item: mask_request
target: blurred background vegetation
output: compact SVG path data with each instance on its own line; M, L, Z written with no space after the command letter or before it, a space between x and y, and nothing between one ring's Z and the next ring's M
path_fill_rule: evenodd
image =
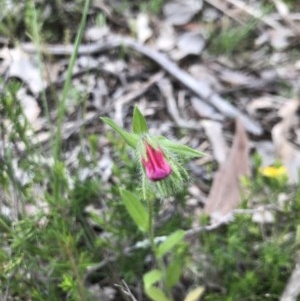
M22 84L18 79L7 79L3 73L1 80L0 125L1 146L0 165L0 296L2 301L89 300L147 300L142 283L143 275L157 266L148 245L143 245L145 237L138 231L121 201L119 187L135 192L139 191L138 168L134 155L119 137L99 124L94 128L82 127L76 137L64 139L61 132L52 132L48 141L40 144L34 144L33 131L16 96ZM210 218L202 215L196 219L205 229L186 239L164 256L165 263L177 262L181 268L175 271L175 280L171 287L173 300L197 301L240 300L246 301L279 300L294 267L300 240L300 194L297 187L287 185L287 179L275 176L265 176L260 173L261 162L258 154L252 157L253 176L244 180L245 196L241 208L233 215L233 219L212 230L205 230ZM30 42L41 47L45 43L72 44L85 23L81 23L86 2L82 0L70 1L27 1L7 0L0 3L0 42L12 48L21 43ZM125 20L127 11L146 12L159 18L162 14L163 0L145 1L114 1L109 2L93 1L88 10L86 26L109 24L115 31L132 35L130 25L126 29L109 19L110 14L104 7L110 7L115 20ZM187 212L188 188L170 200L155 200L155 233L158 237L165 236L179 229L190 230L196 220L192 212ZM252 38L256 31L257 21L251 20L244 25L212 26L208 51L213 55L222 53L237 55L250 47ZM56 101L50 103L51 93L39 98L39 104L48 121L46 126L51 130L57 121L53 116L67 113L60 94L54 91ZM253 215L258 203L272 213L273 220L266 222L254 222ZM88 95L78 94L72 85L66 88L68 93L74 93L83 107L87 106ZM200 296L186 298L187 293L202 286L205 290ZM79 146L74 162L69 164L68 149ZM287 4L293 10L300 9L298 1L288 0ZM98 163L111 164L109 180L105 179L105 167ZM267 13L275 8L267 1L262 1ZM103 161L106 152L110 154L112 161ZM39 62L42 71L44 55L40 55ZM60 157L55 154L55 147L59 147ZM127 50L126 57L134 56ZM212 173L215 168L207 166Z

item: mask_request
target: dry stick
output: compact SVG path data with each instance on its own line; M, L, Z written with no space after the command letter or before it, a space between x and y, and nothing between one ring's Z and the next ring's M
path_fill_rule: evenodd
M120 41L109 38L110 39L104 39L98 42L80 46L78 51L78 55L87 55L96 54L108 51L117 47L120 46ZM74 49L74 45L42 45L41 50L43 53L58 56L67 56L71 55ZM35 54L37 51L33 43L24 43L20 46L25 52Z
M300 280L299 282L300 276L300 254L297 254L296 256L296 260L295 267L291 275L283 293L280 299L280 301L294 301L298 300L297 298L300 294Z
M285 28L282 25L275 20L267 16L263 16L263 14L259 11L249 6L245 3L239 0L225 0L228 2L242 10L249 15L253 17L263 23L276 30ZM290 15L291 14L284 14L278 10L280 16L285 22L291 28L295 35L300 36L300 31L296 24L294 24L294 23ZM280 5L281 0L272 0L275 6L276 6Z
M196 130L202 127L201 124L194 121L189 121L185 120L180 116L174 96L172 84L168 78L163 78L159 83L158 81L158 86L162 95L166 98L167 109L169 113L177 125L182 128L191 129L196 129Z
M209 104L213 106L226 117L234 119L239 117L246 129L251 133L258 135L262 134L262 129L259 124L241 112L235 107L213 91L211 87L205 81L197 80L185 71L181 69L165 55L147 46L141 44L132 38L115 35L111 35L108 39L88 45L82 45L79 49L79 54L89 55L113 49L120 46L124 46L132 49L142 54L155 62L176 79L202 99ZM73 45L65 46L58 45L60 46L45 46L44 51L50 54L57 55L70 55L73 49ZM22 46L24 51L33 52L35 51L33 45L29 44L23 44Z
M296 36L300 37L300 31L298 27L293 21L290 17L290 15L291 15L287 5L281 0L272 0L272 1L277 9L278 12L281 17L284 21L291 29Z
M120 97L116 103L116 112L122 110L119 108L126 103L130 102L144 94L150 87L162 78L163 74L162 72L158 72L151 77L148 81L140 85L139 89L135 91L130 92ZM104 115L109 112L109 108L103 108L100 112L98 111L88 118L75 122L74 121L74 125L66 130L62 129L62 139L65 140L69 139L72 135L79 131L81 127L88 125L94 122ZM50 148L49 141L49 136L46 140L35 142L35 146L44 145L45 148L48 149ZM25 155L25 152L22 154ZM120 101L120 103L117 102Z
M120 124L118 125L123 125L123 117L122 119L123 113L123 106L137 98L141 97L147 90L157 82L158 82L163 78L164 74L164 73L160 71L149 78L145 83L141 83L137 89L132 89L131 91L124 95L115 99L115 120Z
M226 0L226 1L235 6L249 15L254 18L265 24L274 29L278 29L283 27L277 22L273 19L267 16L264 16L262 12L258 10L254 9L248 5L244 2L239 0Z
M123 95L115 101L115 105L116 117L117 121L122 122L122 111L123 105L132 101L146 93L149 88L162 78L163 74L162 72L159 72L150 77L150 78L147 82L140 84L139 88L135 90L131 91L124 95ZM91 123L98 119L104 114L103 109L101 112L97 112L92 116L89 118L76 123L73 127L70 128L67 132L63 133L63 139L66 140L72 135L78 131L83 126Z
M259 136L262 132L262 128L255 122L247 116L242 113L235 107L225 100L219 95L213 91L209 85L203 81L197 80L188 73L180 68L165 55L157 51L139 43L134 40L130 38L121 38L120 41L125 45L146 56L154 61L163 68L171 75L189 89L202 99L215 107L219 111L224 115L229 118L240 118L243 124L248 131Z
M226 6L226 3L225 5L224 0L205 0L205 2L206 2L220 11L225 15L232 19L241 25L245 25L245 23L237 18Z
M115 286L119 287L123 292L124 293L128 296L129 296L132 301L137 301L137 300L131 291L127 284L123 279L122 282L123 286L121 285L116 284Z

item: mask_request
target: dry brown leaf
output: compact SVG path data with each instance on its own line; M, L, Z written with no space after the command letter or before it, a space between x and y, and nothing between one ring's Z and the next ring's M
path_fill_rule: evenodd
M176 52L172 53L172 58L178 60L183 58L188 55L200 55L200 54L204 48L206 43L204 38L199 32L193 31L187 31L189 32L185 32L178 37L177 43L177 47Z
M280 0L273 0L273 2L275 5L277 10L281 16L285 16L286 17L288 16L290 12L289 11L288 5L282 1Z
M31 126L34 130L38 130L41 129L42 125L42 121L39 117L41 110L38 104L36 99L30 95L26 93L26 89L22 88L17 92L17 98L22 106L23 112Z
M252 116L257 114L261 110L265 112L267 111L274 110L278 110L286 100L285 98L279 97L274 97L274 95L265 94L265 95L260 96L257 98L252 99L247 105L247 112Z
M274 29L270 29L266 30L256 39L255 44L258 48L264 44L269 43L275 50L279 50L280 51L286 49L291 44L290 40L294 35L293 31L292 30L288 28L284 28L280 27L281 28Z
M231 149L229 153L228 159L220 168L215 175L212 187L206 202L205 212L213 218L211 219L217 220L221 219L237 207L241 200L240 191L240 177L250 175L249 158L249 143L246 132L240 120L236 120L236 130L235 135Z
M211 119L217 121L224 121L224 116L219 113L218 113L216 109L205 102L203 101L199 98L195 96L192 96L191 99L191 103L193 108L199 117L204 118Z
M291 44L290 40L294 35L293 31L288 28L279 28L281 29L274 30L270 30L267 32L269 40L270 43L273 48L277 50L283 50L287 48Z
M227 147L222 128L222 124L219 122L208 120L203 120L201 123L210 142L212 147L214 157L219 164L223 164L226 160L228 153L228 147Z
M194 16L196 14L202 9L203 3L202 1L198 0L197 1L193 0L175 0L168 2L164 5L163 10L164 16L165 14L166 21L174 25L183 25L189 22Z
M32 93L36 95L46 86L46 82L41 78L41 73L38 65L36 61L22 50L23 49L17 48L12 49L4 48L0 50L0 57L3 61L2 64L8 68L8 77L16 77L20 79L27 84Z
M104 25L105 26L92 26L88 28L87 29L85 35L85 39L89 41L98 41L103 38L109 33L109 29L108 27Z
M143 43L149 39L152 36L153 32L149 24L150 23L148 15L144 13L141 13L137 16L136 21L136 26L137 40Z
M214 89L214 90L219 91L222 89L222 85L221 85L219 80L218 79L215 75L215 73L211 71L211 69L203 64L192 64L188 69L189 72L197 81L202 82L202 81L206 83Z
M277 154L279 158L283 164L287 169L290 183L297 183L299 178L300 158L300 152L288 139L289 133L292 128L298 125L299 119L297 112L299 108L299 102L295 100L286 103L279 113L282 118L282 121L275 125L272 130L272 138L275 148Z
M259 155L261 159L261 166L264 167L269 166L274 164L276 160L275 155L275 148L273 142L268 140L261 140L259 141L252 141L252 144L254 148Z
M159 50L166 51L170 51L175 47L176 39L176 33L174 27L170 24L166 22L162 22L158 25L160 29L158 38L156 40L156 46Z
M228 84L232 87L236 87L250 84L256 80L253 76L251 76L248 74L240 71L234 70L226 69L222 66L220 70L219 71L219 78L224 82Z

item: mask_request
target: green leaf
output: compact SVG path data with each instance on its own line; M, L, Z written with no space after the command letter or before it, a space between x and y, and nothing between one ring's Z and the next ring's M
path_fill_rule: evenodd
M154 301L171 301L165 294L163 291L158 288L153 286L147 290L145 290L146 294Z
M126 190L120 189L120 194L127 211L140 230L144 232L147 232L149 223L148 222L148 215L146 210L144 206L136 196L132 193Z
M148 128L147 123L144 117L140 111L137 106L135 106L133 115L133 119L132 124L133 132L136 134L143 134L148 132Z
M72 276L71 276L67 274L63 274L63 280L59 285L60 289L61 287L63 291L68 292L74 288L75 284L73 279Z
M145 274L144 273L143 280L145 289L147 289L154 285L154 284L158 282L162 279L163 275L162 271L158 270L159 269L155 269L150 271Z
M157 138L161 144L162 145L164 146L172 152L181 156L188 158L194 158L204 156L205 154L197 150L191 148L185 145L183 145L179 143L174 142L162 136L158 136Z
M139 139L138 135L131 133L130 133L126 131L115 123L112 119L105 117L101 117L100 119L107 124L113 128L117 133L121 135L121 137L125 140L128 145L135 149L137 145Z
M184 236L186 231L180 230L175 231L175 232L168 236L166 240L158 246L157 251L157 255L160 259L162 257L168 252L176 245L183 241Z
M183 263L179 260L175 260L172 262L168 264L166 271L166 284L168 288L171 288L178 283L179 280L182 272L183 267Z
M202 286L200 286L196 288L189 292L185 298L184 301L198 301L200 297L201 297L204 292L204 287Z
M144 275L143 279L145 292L153 301L170 301L170 300L165 294L163 291L156 287L154 285L158 282L163 278L163 273L159 270L155 269L145 274Z

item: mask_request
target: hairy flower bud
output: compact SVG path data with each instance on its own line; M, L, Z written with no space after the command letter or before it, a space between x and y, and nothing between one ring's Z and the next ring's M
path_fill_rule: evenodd
M150 193L162 198L170 196L178 192L184 187L183 182L188 181L188 174L181 164L182 163L179 157L166 145L165 140L157 136L153 136L145 135L140 140L136 150L141 169L142 179L142 189L144 197Z
M158 181L162 180L166 178L172 173L172 169L168 162L167 161L162 150L158 148L157 149L155 148L146 141L145 144L146 151L146 155L145 157L141 159L141 161L146 171L146 174L149 180L154 181Z
M134 108L132 126L133 132L131 133L126 131L109 118L105 117L101 118L104 122L113 128L125 141L131 148L135 149L141 176L141 190L143 194L143 198L146 199L153 196L163 198L173 195L185 188L185 184L189 179L189 175L184 165L185 161L190 159L200 157L202 153L189 147L176 142L174 142L162 136L150 136L147 123L144 117L137 107Z

